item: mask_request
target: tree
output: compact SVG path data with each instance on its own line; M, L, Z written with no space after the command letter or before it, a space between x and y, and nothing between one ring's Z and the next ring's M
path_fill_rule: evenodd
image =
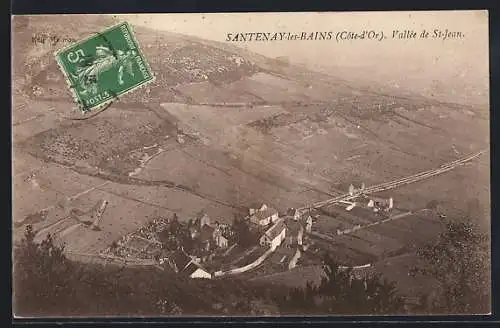
M166 271L160 271L153 267L142 268L74 262L65 257L63 246L58 245L50 235L40 243L35 243L35 233L32 227L28 226L23 240L15 247L14 268L14 307L16 315L27 316L47 315L51 316L92 315L118 315L141 316L174 315L185 313L192 315L201 314L222 314L224 309L243 314L250 314L254 306L250 303L249 295L253 295L253 286L229 280L198 281ZM213 303L222 303L222 309L213 309Z
M20 246L15 249L14 266L14 297L18 312L40 313L42 307L49 308L57 308L61 305L54 301L55 299L70 302L72 294L68 286L72 277L71 273L72 267L71 263L66 259L63 253L64 249L64 245L55 245L53 238L50 234L39 244L35 243L35 232L30 224L26 228L25 234Z
M170 234L176 236L181 228L181 225L179 221L176 213L174 213L173 217L169 225L169 230Z
M490 273L489 263L490 259L489 248L489 240L486 235L480 233L478 227L468 219L454 221L447 221L445 231L440 234L436 242L428 244L419 249L417 253L422 260L423 264L412 269L413 274L432 278L436 283L436 288L434 294L422 296L420 307L422 311L434 313L484 313L489 312L490 300Z
M391 314L402 313L404 310L404 303L402 298L397 295L397 290L394 282L390 282L386 279L382 280L380 275L375 275L362 278L354 277L352 268L345 269L341 269L337 262L332 259L328 256L324 256L323 265L324 275L319 286L314 286L309 282L305 288L296 288L291 290L286 300L282 306L285 310L294 311L300 310L315 314L324 314L328 313L343 314Z
M164 229L158 233L158 237L160 242L162 243L162 247L167 250L174 250L178 248L178 242L176 237L170 233L170 229Z
M255 244L255 237L250 228L247 220L239 218L235 216L233 221L232 228L234 232L234 238L233 242L238 244L243 247L247 247L251 246Z
M179 243L184 249L188 253L192 251L194 247L195 246L192 237L191 239L191 234L189 228L181 225L179 229L178 228L178 233L176 237L179 242Z
M154 314L157 309L154 304L156 300L165 294L163 290L164 284L160 281L161 275L151 270L140 271L112 266L107 267L88 263L73 262L66 258L63 245L58 245L50 234L40 243L35 243L35 233L31 226L27 226L24 238L15 249L14 266L14 294L15 314L24 316L43 315L59 316L64 315L109 314ZM137 275L142 273L143 277Z

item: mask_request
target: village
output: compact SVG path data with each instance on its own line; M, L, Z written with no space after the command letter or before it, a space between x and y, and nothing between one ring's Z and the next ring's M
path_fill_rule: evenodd
M115 256L120 258L145 259L154 261L163 270L169 270L189 278L213 279L235 275L244 275L249 278L276 273L293 269L302 263L319 264L321 260L317 255L318 249L316 239L322 239L323 233L313 231L313 225L322 214L315 209L303 210L291 208L283 213L264 203L248 207L247 216L235 216L231 224L227 224L225 219L214 220L203 210L190 219L179 218L176 214L169 218L156 218L145 226L113 243L100 254ZM346 213L352 211L355 207L370 213L378 220L387 219L393 207L393 198L383 199L363 194L364 184L357 190L352 184L349 189L349 195L359 195L356 200L342 204ZM344 225L339 225L332 235L341 235L360 228L358 224L349 229L340 230Z

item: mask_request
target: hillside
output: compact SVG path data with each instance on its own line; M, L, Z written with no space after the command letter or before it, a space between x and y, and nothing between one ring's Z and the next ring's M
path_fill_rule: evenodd
M52 53L64 44L33 43L33 36L43 33L69 39L83 38L116 23L110 16L63 16L15 17L13 24L13 130L14 176L13 215L15 240L21 234L25 225L31 223L40 234L50 232L75 252L96 253L158 216L169 217L176 213L181 220L188 220L201 210L227 224L251 203L267 203L282 212L346 192L350 184L376 184L428 170L489 147L488 109L430 100L421 96L375 87L366 87L290 64L282 59L268 58L232 46L177 34L140 27L134 29L136 37L156 77L154 83L130 93L96 115L84 118L78 111ZM476 217L484 227L489 227L489 159L487 154L476 161L443 175L397 189L382 196L394 198L397 207L410 211L423 209L432 201L439 203L441 212L451 217L466 214L472 201L477 200ZM381 254L411 252L408 239L427 241L438 233L437 224L421 224L410 217L398 223L345 240L331 247L342 259L350 254L374 251ZM87 210L103 199L109 202L98 232L80 227L70 214ZM183 143L177 140L178 134L186 135ZM438 219L425 217L427 223Z
M173 87L187 84L207 82L219 86L243 79L259 72L267 72L300 82L304 88L309 89L315 84L330 87L326 93L319 90L306 96L306 99L322 100L330 94L336 96L347 95L356 96L359 91L375 97L385 97L374 92L376 88L357 87L350 85L344 80L316 72L311 72L306 68L293 65L279 59L270 59L235 46L164 31L155 31L142 27L134 27L135 33L157 78L157 83L153 85L147 99L140 99L147 102L167 102L175 100L189 100L189 95L183 98ZM119 19L108 16L93 15L77 18L64 15L50 18L51 23L32 17L16 17L13 26L15 37L13 41L14 55L14 77L20 81L16 86L23 85L27 95L31 95L34 86L46 89L41 98L50 96L66 97L66 94L58 94L66 87L53 57L55 51L65 45L62 40L57 43L48 42L33 46L33 37L43 35L77 40L87 37L119 22ZM412 94L415 99L425 102L425 98ZM391 96L395 96L400 91L393 89ZM86 24L79 24L83 19Z

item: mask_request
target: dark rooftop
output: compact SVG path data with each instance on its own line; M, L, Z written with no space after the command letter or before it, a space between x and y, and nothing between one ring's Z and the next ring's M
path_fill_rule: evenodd
M188 276L195 272L197 269L201 269L205 271L208 271L202 267L198 264L194 262L192 262L183 269L185 270L182 270L182 274L184 274Z
M268 229L265 233L271 240L275 238L277 236L282 232L282 230L286 228L286 226L283 220L279 220L281 221L277 221L272 227Z
M177 250L172 254L171 258L174 262L180 272L184 267L186 267L191 260L191 258L182 250Z

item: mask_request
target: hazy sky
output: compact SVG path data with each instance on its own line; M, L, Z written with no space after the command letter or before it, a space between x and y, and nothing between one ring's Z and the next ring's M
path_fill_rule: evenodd
M381 42L364 40L346 41L339 43L332 41L285 41L232 43L270 57L287 56L291 62L302 63L312 68L319 69L334 73L336 67L364 67L366 78L388 84L412 86L421 88L430 83L455 85L455 88L471 88L486 97L483 91L477 91L488 85L488 17L486 11L445 11L441 12L389 12L327 13L248 13L184 14L141 14L125 15L121 17L135 25L141 25L178 33L192 35L225 43L226 33L265 32L284 32L349 31L371 30L383 31L389 38ZM454 40L426 39L391 39L393 30L414 30L419 34L424 29L431 32L435 29L464 32L464 38Z

